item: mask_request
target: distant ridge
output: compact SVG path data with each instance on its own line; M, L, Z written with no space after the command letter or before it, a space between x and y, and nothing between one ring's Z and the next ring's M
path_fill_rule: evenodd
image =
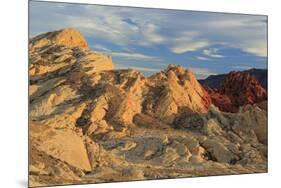
M268 77L267 73L267 69L259 69L253 68L248 70L242 71L236 71L234 72L249 73L256 78L262 87L267 91L267 77ZM206 78L207 79L198 80L202 85L215 89L215 88L218 89L224 80L225 78L228 74L221 74L217 75L212 75Z

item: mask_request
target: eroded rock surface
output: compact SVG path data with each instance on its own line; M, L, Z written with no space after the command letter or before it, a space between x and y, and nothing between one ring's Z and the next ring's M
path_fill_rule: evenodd
M267 112L256 105L249 105L240 107L237 113L222 112L212 104L208 93L198 82L191 70L175 65L170 65L167 69L148 77L144 77L140 72L133 70L115 70L111 58L106 55L89 50L86 41L80 33L71 29L67 29L40 35L30 40L30 62L29 66L30 82L29 88L30 98L30 153L30 186L105 182L180 177L185 177L262 172L267 172Z

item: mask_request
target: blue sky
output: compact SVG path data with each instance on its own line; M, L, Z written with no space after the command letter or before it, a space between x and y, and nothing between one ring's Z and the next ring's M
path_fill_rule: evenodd
M259 15L247 15L174 10L152 9L76 4L42 2L30 1L30 37L46 32L70 27L79 30L86 38L91 49L100 52L111 55L116 68L133 68L141 71L146 75L150 75L166 68L168 64L179 64L191 68L199 79L205 78L210 75L224 73L234 70L243 70L253 68L267 68L267 17Z

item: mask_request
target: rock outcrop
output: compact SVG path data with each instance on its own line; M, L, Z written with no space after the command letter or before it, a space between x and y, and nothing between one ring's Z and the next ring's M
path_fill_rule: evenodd
M30 186L36 186L138 180L174 177L186 177L229 174L267 172L267 112L256 105L250 105L239 107L236 113L222 112L212 104L213 100L196 79L191 70L175 65L169 65L167 69L148 77L144 77L142 73L129 69L119 70L115 69L110 56L89 50L85 39L79 32L72 29L66 29L40 35L30 40L29 87L29 97L30 107L29 116L30 144L29 167ZM251 89L247 90L247 85L252 86L255 82L249 81L243 86L253 99ZM230 91L226 84L225 94ZM230 97L226 100L232 101Z
M224 79L219 88L215 88L205 87L211 97L212 103L220 108L220 110L230 112L237 112L240 106L243 106L249 104L257 104L263 102L267 100L267 96L266 91L259 83L254 76L247 72L230 72Z
M144 112L151 115L159 118L163 121L167 123L172 123L174 119L177 115L186 111L193 112L198 112L202 113L207 112L208 108L210 104L210 99L207 92L205 90L197 81L194 75L191 70L182 68L184 67L173 65L169 65L165 71L153 75L147 79L148 91L144 99Z
M261 102L267 99L265 89L263 89L257 80L252 76L248 73L231 72L225 79L220 89L220 93L224 94L230 97L231 101L236 105L241 106L247 104L252 104L256 103Z
M52 32L42 34L37 36L33 38L29 41L29 50L32 51L36 49L36 48L40 48L54 44L55 45L60 45L69 47L73 48L74 47L78 47L82 49L88 49L88 45L87 42L80 32L76 30L69 28L65 29Z

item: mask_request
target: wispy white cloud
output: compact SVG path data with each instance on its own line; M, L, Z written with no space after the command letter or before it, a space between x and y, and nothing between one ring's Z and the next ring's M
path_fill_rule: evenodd
M175 46L171 48L171 51L175 53L179 54L192 51L196 51L197 50L205 47L209 45L210 44L206 41L184 41L186 42L181 42L179 43Z
M196 51L197 50L205 47L210 45L209 41L206 39L202 39L198 32L182 32L178 37L174 38L171 39L170 43L171 47L170 50L175 53L179 54L192 51Z
M209 49L204 49L202 53L206 56L213 58L222 58L225 56L218 54L218 49L216 48L211 48Z
M206 61L210 61L211 59L206 57L200 56L196 56L196 59Z
M241 42L240 47L246 52L259 56L263 57L267 57L268 53L267 55L267 43L264 41L260 40L256 40L254 41L247 41Z
M158 32L159 27L152 23L146 23L141 29L141 40L137 43L140 45L147 46L155 44L159 44L164 43L166 39Z
M108 54L112 55L114 58L114 56L117 57L121 57L125 59L133 59L144 60L157 61L161 61L162 59L158 57L154 56L150 56L139 53L134 53L118 52L109 52Z
M99 44L94 44L96 45L91 45L90 47L95 50L99 50L105 52L110 52L112 51L108 48L104 46Z

